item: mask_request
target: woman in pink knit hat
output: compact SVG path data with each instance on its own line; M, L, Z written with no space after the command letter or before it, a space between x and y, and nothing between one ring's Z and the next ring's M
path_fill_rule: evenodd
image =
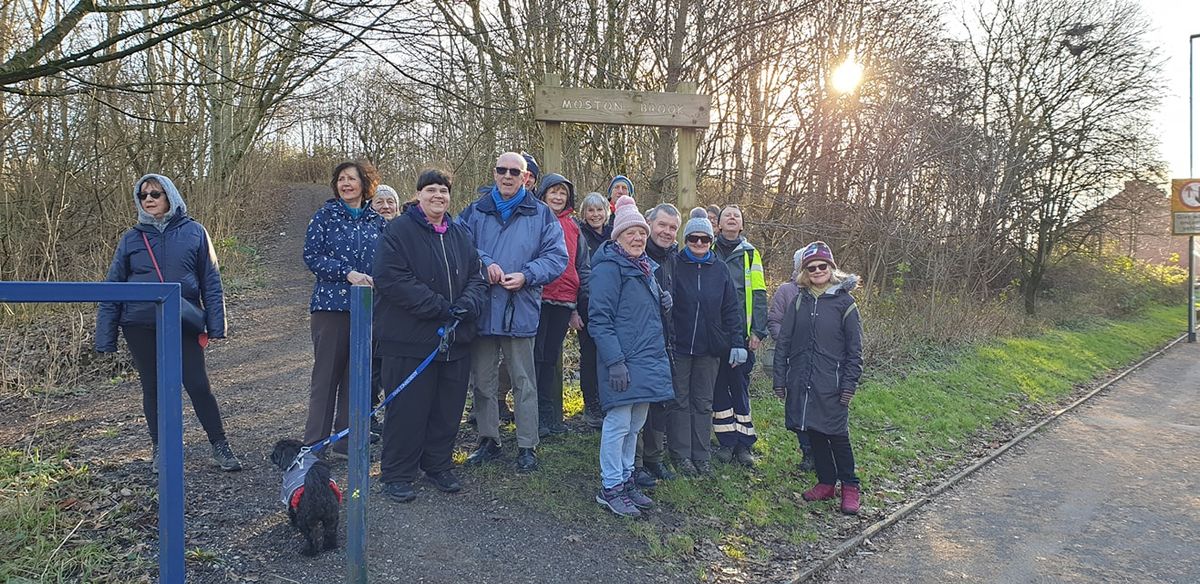
M659 287L653 275L657 265L645 253L650 228L631 197L622 196L617 200L611 241L606 242L593 254L589 296L589 330L597 348L600 403L605 412L599 453L602 487L595 497L598 503L620 516L639 516L640 510L655 504L639 490L633 478L637 436L646 419L650 404L673 399L670 367L665 344L662 313L670 308L670 295Z

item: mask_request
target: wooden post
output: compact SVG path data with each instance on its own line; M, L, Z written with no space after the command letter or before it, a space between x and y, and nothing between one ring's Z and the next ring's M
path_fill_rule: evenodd
M562 123L555 121L545 121L543 128L542 176L552 172L563 173L563 152ZM544 85L548 87L557 87L561 85L560 75L555 74L546 74L544 78Z
M677 196L676 205L684 216L697 204L697 159L698 139L697 130L693 128L679 128L677 140L678 155L677 172ZM695 83L681 81L678 85L678 93L687 94L695 94L697 87Z

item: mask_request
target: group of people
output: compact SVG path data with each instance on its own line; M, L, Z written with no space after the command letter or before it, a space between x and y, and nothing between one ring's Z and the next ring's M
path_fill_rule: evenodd
M619 515L636 516L655 503L642 490L662 480L711 474L711 459L753 466L755 435L748 389L756 352L769 336L775 338L774 388L787 405L787 427L797 434L806 465L814 467L819 483L803 495L808 501L834 498L840 481L843 512L857 513L859 494L848 434L848 407L861 372L861 324L851 292L858 279L838 270L828 245L816 241L795 253L793 278L776 292L770 308L760 253L744 238L742 212L736 205L693 209L686 219L669 203L639 212L633 182L623 175L612 179L605 194L591 192L578 201L574 184L561 174L541 175L532 156L507 151L496 159L493 181L456 217L451 216L452 177L439 169L424 170L404 203L395 189L381 184L369 163L345 162L333 169L332 197L315 212L307 230L303 258L316 277L309 308L314 358L303 442L314 444L348 425L350 295L353 284L374 287L374 401L402 383L438 345L444 350L387 406L381 433L381 492L400 503L415 499L414 482L422 477L443 493L461 490L451 453L470 389L478 442L464 464L481 466L502 456L500 425L506 384L511 386L516 432L516 470L529 473L539 468L537 448L543 437L564 431L561 355L569 329L578 334L584 423L601 430L599 503ZM202 227L187 217L180 195L166 178L148 174L134 186L139 223L123 237L109 273L109 281L154 281L137 239L172 264L165 281L183 282L183 297L204 312L206 327L193 338L185 326L184 381L221 466L231 471L236 460L225 439L203 366L203 343L225 334L223 302L215 255ZM101 306L97 338L99 350L115 350L117 325L122 327L142 377L148 426L154 439L153 315L115 303ZM330 454L345 457L345 443L334 443Z

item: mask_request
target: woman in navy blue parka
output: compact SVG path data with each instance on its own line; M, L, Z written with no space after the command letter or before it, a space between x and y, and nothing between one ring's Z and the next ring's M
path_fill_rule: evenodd
M223 291L216 256L207 232L201 224L189 217L181 194L170 179L156 174L147 174L136 181L132 193L139 222L120 237L106 278L107 282L178 282L184 302L201 309L204 323L203 331L184 331L182 342L183 384L212 446L214 460L226 471L241 470L241 465L227 442L217 401L212 393L204 362L204 351L209 339L225 338L226 330ZM107 302L99 305L96 323L96 351L116 352L118 327L123 333L138 371L143 392L143 407L156 463L158 451L156 329L156 308L152 302L131 303Z

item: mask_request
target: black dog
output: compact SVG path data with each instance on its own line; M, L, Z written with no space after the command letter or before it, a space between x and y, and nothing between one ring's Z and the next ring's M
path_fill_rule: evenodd
M342 495L336 484L331 478L330 466L312 454L307 454L299 461L295 461L303 446L302 442L292 439L282 439L275 446L270 459L285 473L281 493L281 502L287 506L290 522L304 535L307 544L301 552L304 556L314 556L321 551L318 542L322 543L324 549L335 549L339 546L337 533Z

